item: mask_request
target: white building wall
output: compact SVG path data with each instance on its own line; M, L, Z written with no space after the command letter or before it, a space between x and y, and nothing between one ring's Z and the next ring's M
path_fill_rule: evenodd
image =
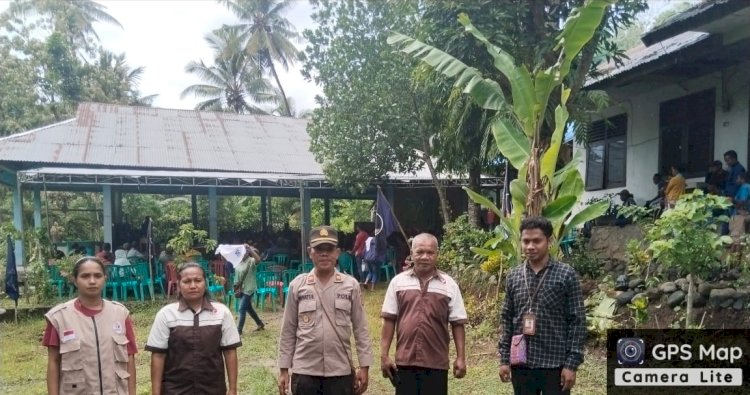
M627 112L628 118L626 167L626 188L634 195L637 202L642 203L656 195L656 189L651 180L653 174L659 171L659 119L660 103L714 87L716 92L714 147L714 159L723 160L723 153L731 149L737 151L739 161L747 167L748 151L748 137L750 118L750 61L731 70L734 74L722 85L722 73L719 72L679 84L663 85L657 89L645 92L628 88L629 92L613 90L609 92L614 105L603 113L605 118ZM619 192L622 188L586 191L583 202L591 198ZM575 146L575 151L584 159L579 168L585 180L586 168L586 149L582 146ZM728 92L732 102L731 108L727 111L722 110L722 96L724 89ZM688 179L688 188L695 187L697 183L704 181L701 177Z

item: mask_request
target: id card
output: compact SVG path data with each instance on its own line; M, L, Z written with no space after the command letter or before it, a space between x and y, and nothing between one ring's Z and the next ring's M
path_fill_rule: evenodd
M531 313L526 313L522 315L523 327L523 334L530 336L535 334L535 326L536 318L535 314Z

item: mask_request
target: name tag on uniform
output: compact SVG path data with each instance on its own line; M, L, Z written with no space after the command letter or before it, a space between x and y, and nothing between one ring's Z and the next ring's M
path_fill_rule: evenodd
M63 330L63 335L61 339L62 342L66 342L77 339L76 338L76 334L74 330L73 329Z
M535 322L536 318L535 314L531 313L527 313L522 315L523 329L523 334L531 336L535 334Z

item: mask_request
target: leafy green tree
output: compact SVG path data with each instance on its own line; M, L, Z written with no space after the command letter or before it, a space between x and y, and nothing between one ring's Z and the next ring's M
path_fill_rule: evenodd
M207 99L195 105L198 110L228 111L239 113L264 114L268 113L259 105L273 101L274 97L273 89L269 83L263 76L258 57L250 54L243 50L243 43L239 30L232 28L223 28L205 36L208 45L215 51L214 65L208 67L202 60L198 62L190 62L186 67L186 71L197 76L203 83L192 85L186 88L181 95L182 99L190 94Z
M412 70L415 63L393 52L386 42L388 33L395 28L415 31L418 11L418 1L402 0L388 2L338 1L315 1L316 12L312 16L318 28L302 33L310 44L306 49L303 76L323 86L324 95L316 98L319 108L314 111L308 130L311 137L311 150L322 164L327 179L338 188L361 192L374 180L385 178L389 172L407 173L427 165L438 192L442 216L445 222L450 220L447 200L435 168L431 124L434 113L431 106L432 95L422 93L431 86L412 84Z
M119 26L118 22L107 13L104 6L89 0L74 1L54 0L15 0L0 16L0 122L0 134L7 134L29 129L72 117L80 101L96 101L108 103L148 104L153 96L141 97L137 88L138 80L143 71L142 67L130 70L126 63L124 55L113 55L100 46L93 25L97 22L111 23Z
M732 205L727 198L703 193L699 189L690 194L683 195L676 204L675 208L664 212L647 230L646 239L649 243L648 249L656 260L666 266L674 266L688 274L687 278L689 282L687 300L686 328L691 328L692 318L693 294L695 287L695 276L705 279L719 264L726 245L731 244L731 236L721 236L718 230L719 223L728 221L727 216L714 217L713 212L725 210Z
M543 60L532 68L518 63L509 53L490 42L485 35L475 28L466 14L460 14L459 19L465 30L483 44L494 60L494 64L509 86L511 96L507 97L500 82L484 76L481 72L440 50L402 34L394 33L388 41L404 52L423 61L449 78L483 108L508 114L509 118L499 117L492 122L492 128L498 150L519 172L519 178L511 183L510 190L513 201L513 213L506 219L492 202L473 191L467 190L471 198L496 212L501 219L500 236L486 244L494 250L476 250L489 256L500 254L507 255L513 263L520 261L519 228L522 216L545 216L552 221L556 240L561 240L566 231L602 214L608 206L607 202L592 205L573 216L573 210L583 194L583 182L575 160L557 169L558 156L569 115L566 105L572 90L565 86L565 81L577 56L596 33L610 0L593 0L571 13L558 37L554 49L557 61L546 68ZM547 112L553 92L560 96L549 121ZM548 144L543 143L542 131L546 124L554 130Z
M246 53L250 56L258 56L262 67L268 69L275 79L280 95L287 116L292 116L289 102L277 73L275 63L279 63L285 70L297 60L299 52L292 41L299 39L299 35L293 25L283 15L294 3L290 0L218 0L223 4L241 20L240 24L228 28L241 30Z
M94 23L99 22L112 24L122 28L121 24L113 17L107 13L105 6L92 0L16 0L11 2L4 15L0 16L0 24L5 23L8 30L14 31L21 22L32 20L35 27L51 32L55 32L63 36L71 56L75 57L78 49L93 56L96 50L95 42L100 40L93 27Z

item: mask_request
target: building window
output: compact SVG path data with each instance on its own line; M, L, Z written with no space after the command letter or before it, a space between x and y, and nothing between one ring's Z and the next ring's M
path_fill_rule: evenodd
M594 122L591 126L589 133L589 142L587 152L586 177L586 190L595 190L622 187L626 184L626 150L627 114L622 114L605 120Z
M660 170L663 174L667 174L671 165L682 165L684 169L683 176L688 177L704 176L707 164L714 159L715 89L710 89L693 94L661 103L659 123L660 127Z

